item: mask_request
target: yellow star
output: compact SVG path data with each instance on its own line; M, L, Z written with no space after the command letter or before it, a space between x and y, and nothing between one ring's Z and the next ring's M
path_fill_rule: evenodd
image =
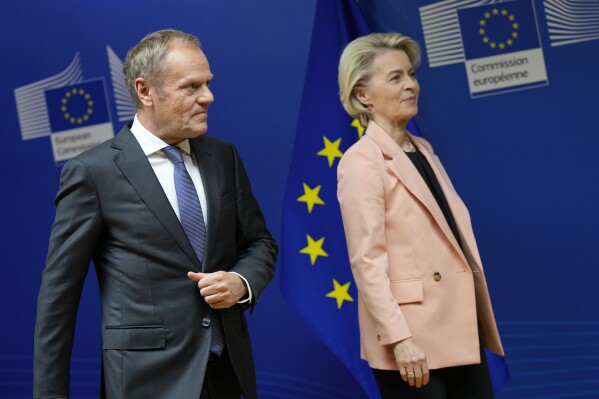
M325 295L328 297L335 298L337 301L338 310L341 308L344 301L349 301L354 302L353 298L349 295L348 291L351 283L349 282L343 285L341 285L333 278L334 290Z
M340 141L341 143L341 138L337 139L336 141L332 142L326 137L323 136L325 147L320 151L316 154L322 156L327 156L329 165L331 168L336 157L341 158L343 154L339 149Z
M365 130L360 123L358 119L354 119L351 124L351 126L355 127L357 129L359 138L361 138L364 133L364 129Z
M307 204L308 212L311 213L315 204L324 205L324 201L318 196L320 191L321 187L320 185L312 189L305 183L303 183L304 194L296 199L300 202L304 202Z
M308 245L299 251L301 253L310 255L310 260L312 265L314 265L318 257L319 256L328 257L328 255L322 248L324 241L324 237L323 237L316 241L309 235L306 235Z
M485 33L485 29L481 28L480 30L479 28L479 33L480 35L484 35Z
M481 26L485 26L486 25L486 21L484 20L480 20L479 23Z
M492 11L494 15L498 15L499 14L499 10L497 9L493 9Z

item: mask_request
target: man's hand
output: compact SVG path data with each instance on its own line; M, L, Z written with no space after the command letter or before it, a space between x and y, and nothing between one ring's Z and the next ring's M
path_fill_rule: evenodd
M419 388L425 385L429 382L429 370L425 355L416 344L412 338L408 338L394 344L393 348L396 361L398 365L401 378L412 386Z
M200 273L188 272L187 277L196 282L202 296L209 305L211 307L215 309L224 309L234 306L244 296L248 293L247 287L242 279L237 274L221 271L211 273Z

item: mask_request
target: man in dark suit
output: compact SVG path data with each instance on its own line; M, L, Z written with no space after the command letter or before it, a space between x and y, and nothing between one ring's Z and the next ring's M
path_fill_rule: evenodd
M179 31L165 30L150 34L128 52L124 67L125 80L137 110L134 121L126 125L116 137L70 160L63 168L46 264L39 295L35 339L34 370L34 398L60 398L69 396L69 369L78 303L89 265L93 260L99 284L102 308L102 397L111 398L193 399L256 398L255 374L247 325L243 311L253 307L273 275L278 248L268 230L242 163L233 145L204 135L207 130L207 107L215 100L208 86L213 76L197 38Z

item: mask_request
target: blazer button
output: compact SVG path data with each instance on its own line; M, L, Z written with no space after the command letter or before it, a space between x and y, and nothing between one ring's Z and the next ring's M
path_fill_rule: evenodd
M202 326L206 327L210 326L210 322L211 322L210 318L206 317L202 319Z
M442 278L441 273L437 272L436 271L433 275L433 277L434 281L439 282Z

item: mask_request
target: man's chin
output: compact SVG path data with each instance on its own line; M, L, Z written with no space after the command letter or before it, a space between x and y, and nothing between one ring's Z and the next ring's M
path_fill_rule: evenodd
M207 124L205 123L204 123L199 126L195 127L194 128L192 131L193 137L197 137L203 135L207 132L208 128Z

